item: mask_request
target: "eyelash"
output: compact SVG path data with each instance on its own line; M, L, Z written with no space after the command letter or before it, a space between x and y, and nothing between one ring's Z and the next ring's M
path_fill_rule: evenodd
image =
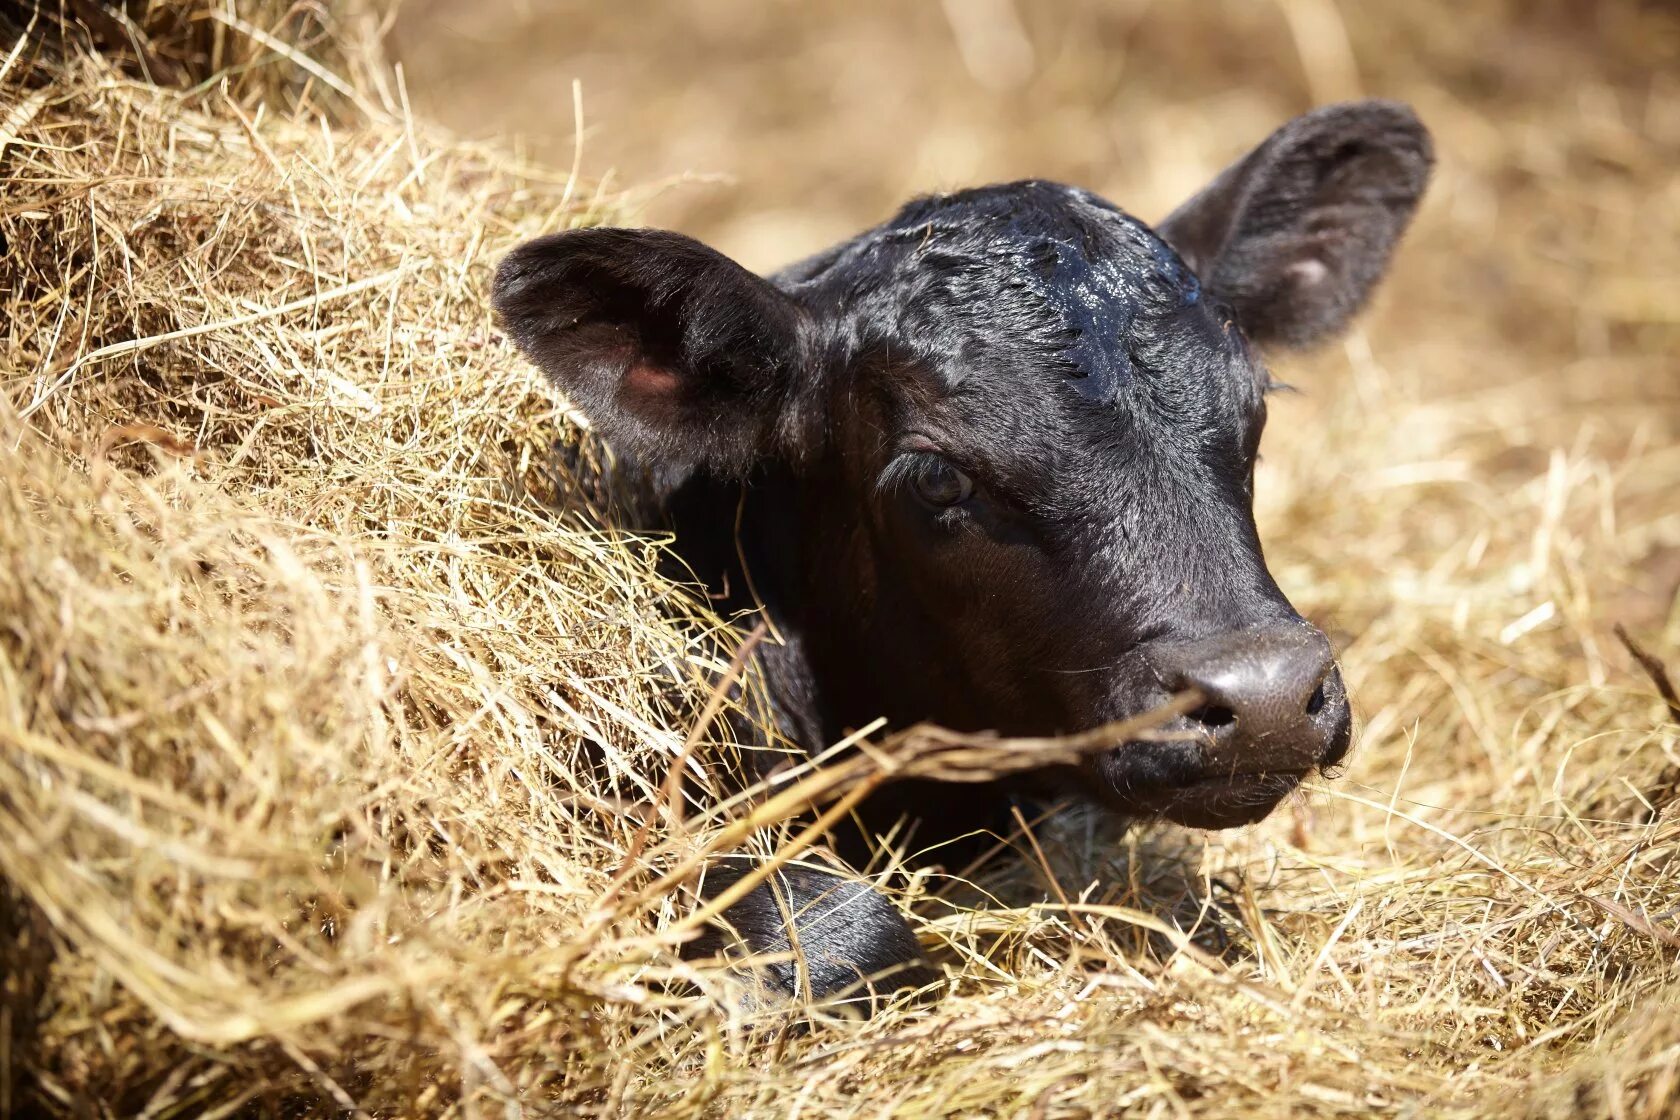
M923 457L938 454L931 450L922 450L918 449L897 454L886 466L877 480L876 489L878 493L899 493L905 491L913 480L917 466Z
M935 450L918 448L900 453L884 468L877 481L876 492L882 494L913 494L914 484L918 469L930 458L942 460L954 469L967 476L976 494L981 488L977 476L960 462ZM961 507L957 505L943 508L955 510Z

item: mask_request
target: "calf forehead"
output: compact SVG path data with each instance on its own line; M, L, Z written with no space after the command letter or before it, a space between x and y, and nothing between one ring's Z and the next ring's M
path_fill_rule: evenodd
M917 422L949 444L984 456L994 470L1032 472L1073 455L1098 472L1105 458L1135 463L1144 448L1195 451L1209 439L1240 442L1259 403L1259 376L1238 333L1202 295L1194 275L1146 225L1086 192L1055 184L1028 181L915 201L891 221L804 267L800 281L825 294L842 338L842 361L862 370L882 370L885 395L898 403L898 428Z
M1196 278L1147 226L1089 193L1056 184L1024 181L913 201L892 220L835 252L800 278L840 292L853 330L888 346L907 347L955 385L986 366L1025 366L1060 374L1086 399L1108 403L1138 374L1128 343L1138 323L1194 308L1201 298Z

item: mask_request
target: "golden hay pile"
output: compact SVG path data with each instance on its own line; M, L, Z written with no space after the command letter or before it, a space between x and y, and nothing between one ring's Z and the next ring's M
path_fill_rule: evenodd
M743 1015L669 951L685 907L655 887L740 831L648 811L734 641L653 570L656 544L603 531L587 496L595 452L575 419L495 332L484 303L490 266L515 241L550 228L622 218L615 198L416 124L354 6L313 40L285 24L287 5L184 5L140 33L187 88L147 84L141 55L15 51L0 64L0 960L0 1114L297 1115L352 1108L371 1115L744 1115L1666 1116L1680 1109L1680 729L1609 629L1621 620L1673 664L1680 623L1667 570L1680 555L1680 298L1662 278L1680 259L1680 203L1666 165L1612 126L1552 143L1536 125L1424 106L1447 159L1398 284L1456 286L1454 249L1488 212L1487 175L1521 153L1537 171L1502 197L1557 190L1579 226L1499 226L1517 274L1472 280L1523 288L1528 348L1479 346L1490 307L1468 303L1430 323L1386 317L1337 353L1283 368L1314 393L1278 402L1262 468L1262 522L1275 570L1306 612L1336 626L1365 734L1349 773L1245 833L1204 837L1161 826L1121 835L1078 814L1045 824L964 883L921 876L906 899L950 977L941 1001L799 1032Z

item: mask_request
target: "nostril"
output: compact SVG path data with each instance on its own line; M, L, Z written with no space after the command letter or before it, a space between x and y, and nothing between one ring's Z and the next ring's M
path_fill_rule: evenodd
M1305 710L1309 716L1316 716L1324 707L1326 703L1325 683L1321 681L1307 702Z
M1221 705L1203 705L1187 713L1189 719L1209 727L1224 727L1235 723L1237 718L1233 708Z

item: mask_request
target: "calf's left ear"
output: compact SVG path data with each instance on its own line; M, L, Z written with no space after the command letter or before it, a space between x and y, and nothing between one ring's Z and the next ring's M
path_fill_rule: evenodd
M1339 332L1376 286L1426 187L1434 157L1428 132L1408 106L1393 102L1369 100L1327 106L1290 121L1158 225L1157 232L1197 274L1205 289L1232 306L1247 334L1258 342L1306 346Z
M795 391L804 312L790 297L723 255L688 237L662 230L585 229L544 236L521 245L502 262L495 275L492 303L517 346L566 392L611 444L653 467L704 465L723 472L740 472L762 455L792 444L792 427L799 412Z

